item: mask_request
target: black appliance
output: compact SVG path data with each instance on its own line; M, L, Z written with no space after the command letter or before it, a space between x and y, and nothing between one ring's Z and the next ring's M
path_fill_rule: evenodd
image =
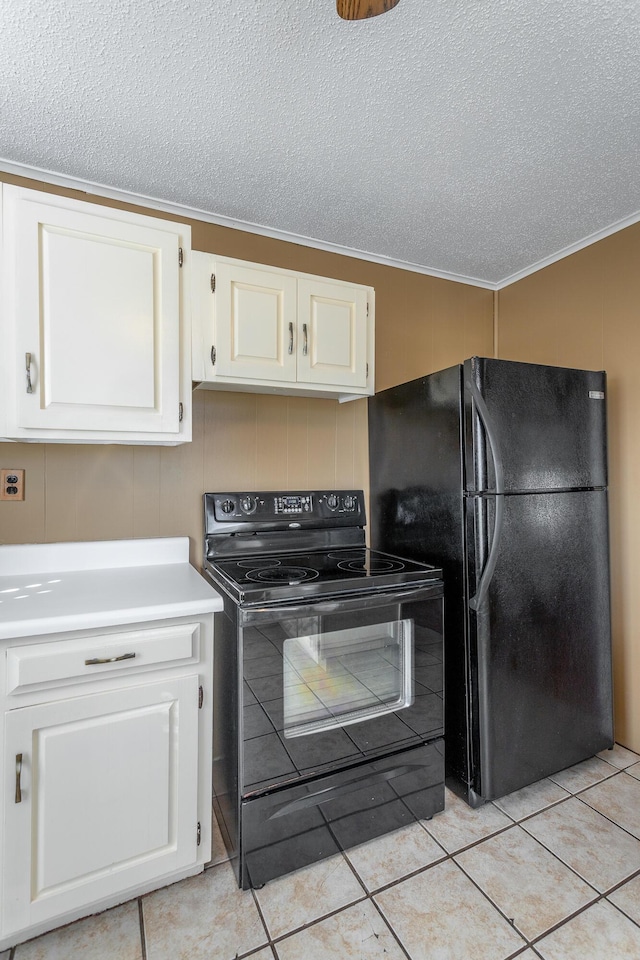
M613 746L607 484L605 373L473 357L459 365L381 392L369 401L369 419L372 546L419 560L428 560L443 567L445 587L445 647L446 759L448 783L473 806L502 796Z
M417 818L425 820L444 807L442 622L443 590L441 569L365 548L363 491L310 491L302 492L205 493L205 572L224 596L224 612L215 615L213 804L240 885L246 889L389 831Z

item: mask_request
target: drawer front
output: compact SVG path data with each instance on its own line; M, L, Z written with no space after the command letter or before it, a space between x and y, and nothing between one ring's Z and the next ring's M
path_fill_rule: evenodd
M89 679L141 667L174 663L198 657L199 622L133 631L108 633L94 636L10 647L7 652L7 695L38 684Z
M444 741L439 738L429 743L399 752L374 762L359 765L285 789L241 802L240 881L243 888L256 887L281 875L398 829L416 820L429 818L444 808Z

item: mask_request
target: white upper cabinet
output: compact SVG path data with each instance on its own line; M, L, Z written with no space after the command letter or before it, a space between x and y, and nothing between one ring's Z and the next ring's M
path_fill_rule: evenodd
M365 287L313 277L301 278L297 280L298 316L298 381L312 384L337 385L342 388L368 392L367 372L368 360L367 346L368 332L367 314L368 292Z
M374 290L368 287L231 259L194 251L192 255L193 309L193 377L203 388L287 393L300 395L347 398L374 394Z
M3 302L1 334L5 392L0 401L3 411L2 434L9 439L24 440L175 444L191 440L189 291L187 282L190 233L189 226L13 186L3 185Z
M211 288L215 286L215 314L221 321L216 326L215 361L216 372L219 376L247 379L273 380L292 383L296 382L296 361L294 335L296 320L296 281L294 277L240 263L219 261L207 268L204 278L199 275L197 283L207 279L211 298L214 292Z

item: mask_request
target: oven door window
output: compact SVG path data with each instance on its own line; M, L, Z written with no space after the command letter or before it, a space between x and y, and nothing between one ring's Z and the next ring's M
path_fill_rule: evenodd
M403 619L329 632L310 633L285 639L283 645L284 738L299 737L362 722L410 706L413 700L412 681L413 620Z

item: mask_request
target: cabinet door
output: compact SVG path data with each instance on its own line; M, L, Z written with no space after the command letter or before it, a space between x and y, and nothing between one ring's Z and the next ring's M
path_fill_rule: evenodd
M13 340L10 376L13 384L15 422L20 436L29 436L29 431L42 438L44 431L71 431L62 437L87 439L87 432L145 433L153 437L168 434L180 439L180 338L181 334L180 267L181 225L14 187L4 187L4 264L6 283L6 340Z
M245 379L263 379L282 382L294 382L296 377L296 277L232 263L217 262L216 267L215 301L216 335L215 340L217 373L221 376Z
M336 385L351 388L365 389L367 385L367 306L366 291L362 287L313 279L299 279L298 284L298 359L297 376L298 382Z
M197 852L198 730L198 675L13 710L6 715L4 788L5 806L3 874L4 882L4 933L16 931L196 862Z

